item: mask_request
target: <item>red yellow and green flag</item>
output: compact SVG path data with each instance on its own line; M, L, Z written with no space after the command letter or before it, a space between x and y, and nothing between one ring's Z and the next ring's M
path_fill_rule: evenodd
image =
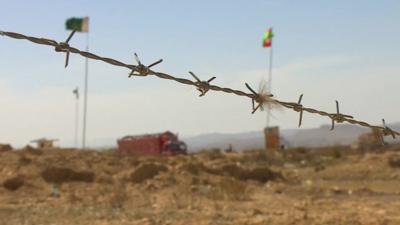
M264 34L263 41L263 48L266 48L271 47L272 43L273 34L272 29L273 28L269 28L268 31L267 30Z

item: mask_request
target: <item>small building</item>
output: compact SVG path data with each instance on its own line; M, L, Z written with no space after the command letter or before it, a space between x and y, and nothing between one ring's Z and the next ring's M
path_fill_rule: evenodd
M280 143L279 127L277 126L273 127L268 127L264 129L265 143L265 148L268 150L277 150L281 148Z
M58 139L53 139L39 138L41 139L32 140L31 143L36 143L37 147L37 148L41 149L45 149L54 148L55 146L54 147L54 142L58 141Z

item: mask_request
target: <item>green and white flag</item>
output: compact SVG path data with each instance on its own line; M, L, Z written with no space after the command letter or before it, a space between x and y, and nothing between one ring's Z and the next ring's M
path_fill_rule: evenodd
M67 30L75 30L79 32L88 32L89 30L89 17L77 18L73 17L68 19L65 24Z

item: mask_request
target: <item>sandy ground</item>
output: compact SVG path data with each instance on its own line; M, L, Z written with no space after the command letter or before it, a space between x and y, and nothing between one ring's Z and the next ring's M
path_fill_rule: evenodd
M205 152L193 155L163 158L158 157L120 156L111 151L103 152L60 149L44 150L30 149L4 152L0 153L0 224L186 224L362 224L400 224L400 170L397 149L378 153L350 153L350 149L326 149L319 152L302 149L296 149L285 155L268 156L263 151L251 151L240 153Z

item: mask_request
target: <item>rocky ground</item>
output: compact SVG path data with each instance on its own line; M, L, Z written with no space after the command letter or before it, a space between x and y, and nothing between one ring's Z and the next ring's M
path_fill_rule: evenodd
M86 150L52 149L48 150L32 149L5 151L0 153L0 224L183 224L372 224L400 224L400 159L396 148L380 152L361 153L345 148L330 148L317 150L299 149L290 150L285 154L276 154L271 156L262 151L248 151L240 153L224 153L213 151L178 157L158 157L120 156L112 151L99 152Z

